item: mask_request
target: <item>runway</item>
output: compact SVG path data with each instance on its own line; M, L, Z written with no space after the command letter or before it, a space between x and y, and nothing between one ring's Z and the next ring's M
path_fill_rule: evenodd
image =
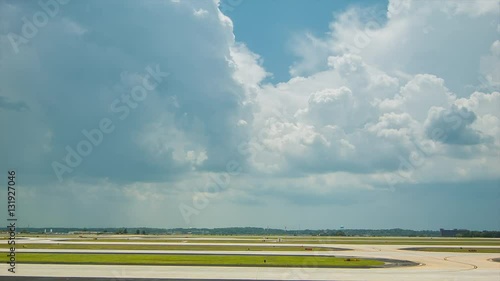
M240 251L176 251L134 250L91 250L33 249L27 250L19 249L19 252L67 252L90 253L185 254L248 254L269 255L319 255L352 256L368 258L382 258L414 261L420 266L385 268L364 269L292 268L228 267L190 266L139 266L117 265L64 265L18 264L15 276L48 277L60 277L111 278L118 281L130 278L142 278L170 280L182 279L205 280L300 280L379 281L394 280L417 281L425 280L434 281L463 281L467 280L488 281L500 281L500 263L490 260L500 257L500 253L448 253L399 250L403 248L415 247L411 245L367 245L311 244L311 246L340 247L351 248L351 251L281 252L265 251L254 252ZM91 244L134 244L185 245L185 243L115 242L87 242ZM0 276L14 276L7 270L8 265L0 264ZM282 243L265 243L266 246L282 246L287 245ZM83 244L83 242L73 242L65 241L64 244ZM196 243L196 245L213 245L218 243ZM224 243L224 245L241 245L241 243ZM433 245L419 245L419 247L438 247ZM48 243L45 241L30 241L34 243ZM500 246L487 246L491 248L500 248ZM25 279L20 281L30 281L36 279ZM465 245L461 247L472 247Z

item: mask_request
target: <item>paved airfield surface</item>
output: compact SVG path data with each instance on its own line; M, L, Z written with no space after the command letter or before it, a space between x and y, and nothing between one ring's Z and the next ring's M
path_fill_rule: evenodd
M398 250L402 248L416 247L409 245L360 245L320 244L324 246L354 249L350 251L331 252L327 251L307 253L311 255L321 255L352 256L371 258L383 258L414 261L421 266L367 269L311 268L272 268L250 267L219 267L197 266L141 266L119 265L63 265L17 264L17 271L15 275L7 271L8 264L0 264L0 280L27 281L38 280L43 281L76 280L80 281L95 280L125 280L139 278L151 278L148 280L178 280L182 279L203 280L336 280L355 281L367 280L375 281L396 280L419 281L423 280L438 281L463 281L467 280L490 281L500 281L500 263L491 261L492 258L500 258L500 253L485 254L481 253L447 253ZM51 250L36 249L28 252L89 252L158 253L158 251L140 250ZM203 254L255 254L247 252L223 251L203 251ZM186 243L137 242L133 244L184 245ZM200 254L200 251L161 251L161 253L185 253ZM258 251L259 255L284 254L284 252L278 252ZM266 243L261 245L271 246L298 245L281 243ZM29 243L54 243L49 240L30 240ZM101 242L98 244L131 244L131 242L118 243L114 242ZM57 241L59 243L69 244L74 243L83 244L83 242ZM196 245L212 245L215 243L196 243ZM241 243L224 243L224 245L241 245ZM304 252L285 252L289 254L304 254ZM304 246L320 246L317 244L300 244ZM419 245L419 247L438 247L433 245ZM84 277L84 279L74 279L69 277ZM52 279L39 279L42 277L51 277ZM91 244L97 244L97 242L85 242ZM27 252L20 248L18 252ZM11 279L12 275L20 279ZM487 246L499 248L499 246ZM451 247L461 247L457 245ZM251 244L255 246L260 244Z

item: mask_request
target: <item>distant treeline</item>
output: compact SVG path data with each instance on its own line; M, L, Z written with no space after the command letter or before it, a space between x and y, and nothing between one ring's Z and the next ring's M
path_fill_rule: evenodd
M53 228L17 228L20 233L50 233L51 229L53 233L70 233L83 234L87 233L108 234L150 234L154 235L165 234L190 235L244 235L267 236L365 236L376 237L381 236L426 237L438 237L442 236L440 231L428 230L424 230L392 229L382 229L378 230L368 229L351 229L303 230L290 230L266 228L248 227L214 228L215 229L203 228L176 228L172 229L150 228L145 227L131 228L62 228L57 227ZM500 238L500 231L477 231L461 230L455 237L479 237Z
M472 231L466 230L456 235L456 237L474 237L493 238L500 238L500 231Z
M465 229L454 229L452 230L440 229L441 236L444 237L472 237L493 238L500 238L500 231L472 231Z

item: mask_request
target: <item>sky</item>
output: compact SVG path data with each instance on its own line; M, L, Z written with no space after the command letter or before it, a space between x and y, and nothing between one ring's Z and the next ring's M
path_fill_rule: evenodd
M316 1L252 0L73 1L63 0L21 1L0 0L0 168L7 182L7 171L15 170L18 225L36 227L217 227L252 226L294 229L379 228L500 230L500 2L496 0L455 1L397 0ZM7 209L5 188L0 200L0 208Z

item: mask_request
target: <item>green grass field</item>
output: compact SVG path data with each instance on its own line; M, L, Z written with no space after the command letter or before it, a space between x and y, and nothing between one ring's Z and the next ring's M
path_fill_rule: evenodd
M199 266L203 265L218 266L253 266L286 267L334 267L338 268L347 267L362 268L383 266L384 262L375 260L363 259L352 259L348 260L344 258L330 257L306 256L234 256L212 255L208 256L192 255L162 255L140 254L59 254L17 253L17 261L19 264L28 263L40 263L47 264L51 263L64 264L109 264L144 265L186 265ZM3 262L7 262L7 257L3 256Z
M450 252L469 253L500 253L500 248L484 248L462 247L445 247L447 248L439 247L426 247L422 248L406 248L405 250L423 251L432 252Z
M198 245L194 244L180 245L137 245L131 244L127 245L105 244L56 244L58 243L50 244L23 244L17 243L17 249L83 249L94 250L98 249L107 250L181 250L204 251L335 251L350 250L346 249L325 247L313 247L306 249L306 247L294 246L254 246L250 245L246 246L241 246L223 245L225 244L211 246L207 245ZM10 246L6 244L0 244L0 248L9 248Z

